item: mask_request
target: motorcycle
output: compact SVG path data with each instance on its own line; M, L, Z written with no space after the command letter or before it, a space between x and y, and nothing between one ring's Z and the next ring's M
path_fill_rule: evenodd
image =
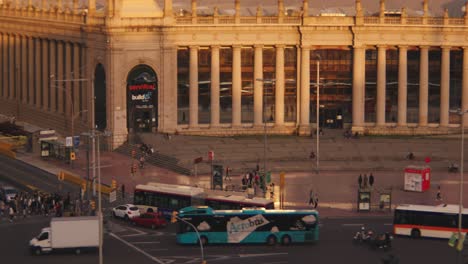
M364 227L362 227L361 231L356 232L356 233L353 238L353 242L356 243L366 243L370 241L374 234L373 230L370 229L366 231Z
M387 233L377 235L377 236L372 239L371 238L370 244L372 249L384 249L385 251L391 248L392 247L392 243L393 237L390 233L386 232Z

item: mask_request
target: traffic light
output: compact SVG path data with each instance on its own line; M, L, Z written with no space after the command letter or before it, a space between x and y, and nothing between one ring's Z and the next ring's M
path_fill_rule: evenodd
M131 172L132 174L136 173L137 169L137 164L135 163L133 164L132 164L131 168Z
M70 160L72 160L72 161L76 160L76 157L75 152L71 152L70 155Z
M96 209L96 205L94 200L91 200L90 203L91 209L94 210Z
M172 214L171 219L171 223L176 223L177 221L178 216L178 212L177 211L173 211Z
M112 179L111 183L111 187L112 189L116 189L117 187L117 183L115 179Z
M81 188L84 190L82 191L86 191L87 187L87 183L85 182L84 181L81 185Z

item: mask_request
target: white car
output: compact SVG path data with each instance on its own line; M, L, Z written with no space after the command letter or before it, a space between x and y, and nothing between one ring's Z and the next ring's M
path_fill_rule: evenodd
M5 198L6 202L9 202L15 199L18 194L18 190L16 188L9 186L5 186L2 188L2 192Z
M139 208L132 204L124 204L126 205L121 205L114 208L113 209L113 216L123 218L127 220L132 218L140 216Z

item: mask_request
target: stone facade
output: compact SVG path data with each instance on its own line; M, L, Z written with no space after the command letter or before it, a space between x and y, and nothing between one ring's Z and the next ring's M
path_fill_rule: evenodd
M449 113L451 88L451 51L461 51L463 55L460 101L459 108L468 110L468 16L458 18L429 16L427 1L422 5L423 15L412 17L407 15L404 7L400 12L389 14L385 8L385 1L380 2L380 13L373 16L364 16L360 0L356 0L355 16L332 14L309 16L307 0L301 5L302 12L285 12L283 0L278 0L278 13L274 16L264 16L261 7L254 16L240 16L240 1L235 1L235 14L222 16L216 7L210 15L197 16L197 2L193 0L189 11L173 10L172 0L165 0L161 8L153 1L112 0L104 9L96 10L96 1L89 0L83 8L74 0L67 6L60 1L49 5L16 4L4 0L0 7L0 112L41 126L54 128L63 134L83 132L97 123L97 108L105 105L104 128L114 133L110 144L115 147L125 141L129 132L128 76L137 65L146 65L156 73L158 91L154 131L197 135L263 134L263 83L255 80L263 78L261 52L266 46L275 48L274 121L268 123L267 133L282 134L309 134L316 124L310 121L313 114L311 104L316 96L313 91L315 79L310 69L314 52L326 49L346 49L352 51L352 111L352 120L344 125L359 133L380 134L437 134L454 132L460 125L460 120L455 123ZM220 88L219 71L220 47L229 47L232 51L232 114L230 123L220 122L219 92ZM199 123L198 80L198 58L200 48L209 48L211 56L210 122L206 124ZM285 50L288 46L297 49L296 88L295 93L297 104L293 121L285 121ZM434 123L427 118L430 99L427 88L430 84L428 51L435 48L440 49L440 95L438 121ZM407 122L407 104L409 87L407 74L408 62L407 50L418 50L420 56L418 93L417 122ZM179 122L178 51L181 47L190 49L189 82L190 101L187 106L187 124ZM243 122L242 49L248 47L254 49L252 121ZM397 115L391 121L386 114L386 58L388 50L396 50L398 54L398 103L394 105ZM366 51L370 49L376 49L376 75L375 121L366 122ZM104 68L104 73L96 74L97 65ZM463 124L468 124L468 116L463 116Z

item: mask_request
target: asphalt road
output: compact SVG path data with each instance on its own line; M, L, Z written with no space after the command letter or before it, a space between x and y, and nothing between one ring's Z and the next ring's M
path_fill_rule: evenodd
M396 237L393 243L393 248L389 253L381 250L372 250L362 245L356 245L352 244L352 238L362 225L380 232L391 231L391 217L355 217L325 218L320 219L320 239L317 244L293 245L286 247L279 245L271 247L264 245L208 245L204 252L207 263L214 263L233 264L237 263L254 264L281 264L290 263L294 264L311 263L337 264L348 263L371 264L382 263L381 259L391 253L397 255L401 263L423 263L427 264L456 263L456 251L447 245L447 240L423 239L417 240L401 237ZM175 243L175 227L171 226L158 230L152 230L131 226L120 220L107 217L105 226L104 247L104 262L113 264L126 263L172 263L176 264L191 263L201 263L200 247L196 246L180 246ZM91 252L78 256L71 254L54 254L42 256L31 256L28 251L28 241L40 232L41 228L48 226L50 218L41 216L33 216L25 219L16 219L14 223L10 223L4 218L0 218L0 256L3 263L65 263L69 264L78 263L82 264L98 262L97 252ZM14 160L6 159L0 156L0 174L1 178L17 182L22 186L32 185L47 191L54 190L57 185L56 177L30 166ZM64 188L74 188L65 184Z

